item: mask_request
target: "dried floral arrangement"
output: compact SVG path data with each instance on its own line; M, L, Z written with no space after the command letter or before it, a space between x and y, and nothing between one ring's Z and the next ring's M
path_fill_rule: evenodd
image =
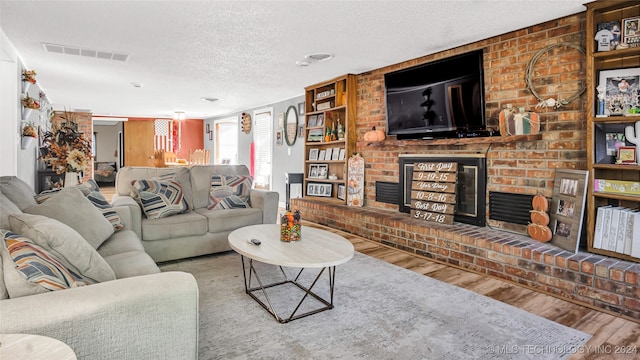
M40 109L40 104L38 101L31 97L27 94L23 99L22 97L22 106L26 107L24 108L35 109Z
M35 78L36 74L35 70L28 70L24 69L22 73L22 81L32 83L30 84L34 84L36 83L36 79Z
M43 137L43 143L44 149L41 149L41 159L49 164L52 169L58 173L85 171L91 163L92 155L92 151L90 142L84 138L84 134L78 130L78 124L74 113L66 111L60 120L53 122L51 130L46 132Z
M34 137L34 138L38 136L37 134L37 130L34 124L32 123L27 123L23 126L22 131L22 136L27 137Z

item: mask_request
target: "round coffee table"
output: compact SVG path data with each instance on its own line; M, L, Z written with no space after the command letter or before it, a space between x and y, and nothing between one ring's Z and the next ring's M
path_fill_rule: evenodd
M354 246L343 237L328 231L307 226L303 226L301 230L301 240L294 242L284 242L280 240L280 224L264 224L244 227L230 233L228 239L231 248L241 255L246 294L248 294L280 322L284 323L333 308L333 297L335 281L335 267L350 260L354 254ZM304 295L289 317L282 317L277 314L266 290L272 287L286 284L292 284L304 291ZM253 264L253 260L280 267L285 280L264 285ZM311 291L326 270L328 272L329 282L329 299L325 299ZM311 285L307 287L299 283L300 274L307 268L319 269L318 273ZM317 309L298 314L301 304L310 296L325 305ZM302 268L294 279L289 279L282 267ZM253 292L262 292L267 303L257 297ZM250 239L258 239L262 244L256 245L250 243ZM251 285L253 277L257 281L258 286Z

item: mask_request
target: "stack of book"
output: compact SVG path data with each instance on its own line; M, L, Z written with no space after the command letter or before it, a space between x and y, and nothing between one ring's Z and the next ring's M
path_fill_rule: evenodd
M602 206L597 208L596 223L596 227L594 235L593 247L596 248L615 252L631 256L640 258L640 211L622 207Z

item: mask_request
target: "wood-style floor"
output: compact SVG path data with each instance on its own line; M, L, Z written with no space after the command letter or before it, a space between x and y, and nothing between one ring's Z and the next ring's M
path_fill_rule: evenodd
M570 357L571 360L584 359L640 359L640 323L635 322L551 296L531 289L482 274L478 274L443 264L415 255L404 252L361 237L315 224L305 223L306 226L314 226L337 233L352 242L356 251L436 279L467 289L561 324L592 335L591 339L581 348L575 349L576 353ZM114 192L111 187L100 187L108 201ZM532 352L545 350L531 349Z

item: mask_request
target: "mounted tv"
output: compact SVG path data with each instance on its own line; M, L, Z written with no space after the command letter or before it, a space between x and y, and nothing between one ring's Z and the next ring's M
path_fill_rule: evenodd
M396 135L398 139L459 137L472 136L483 136L486 126L484 92L483 50L480 50L385 74L385 86L387 121L387 134Z

